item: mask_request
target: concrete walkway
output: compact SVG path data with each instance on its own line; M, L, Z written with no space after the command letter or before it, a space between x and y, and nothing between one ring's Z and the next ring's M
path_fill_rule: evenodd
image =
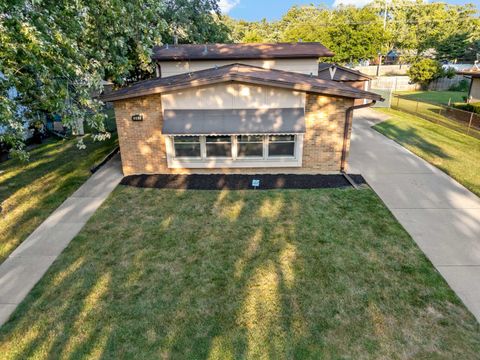
M6 322L10 315L44 274L57 257L77 234L95 211L104 201L118 184L123 177L119 155L117 155L93 175L37 228L0 266L0 325Z
M412 237L472 313L480 322L480 199L461 185L441 171L371 128L376 122L385 120L385 115L369 110L362 110L355 114L349 163L349 172L362 174L370 185Z

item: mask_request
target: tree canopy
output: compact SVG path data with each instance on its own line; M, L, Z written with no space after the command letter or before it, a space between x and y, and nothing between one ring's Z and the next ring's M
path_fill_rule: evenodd
M61 115L63 124L74 129L80 121L86 121L96 132L97 139L108 136L104 126L104 117L99 110L101 103L91 97L92 93L100 89L102 80L109 80L118 84L147 77L153 70L150 57L153 46L172 39L174 32L182 42L203 42L226 41L228 33L226 27L219 19L217 0L122 0L108 1L86 0L5 0L0 3L0 141L10 145L12 154L25 157L23 137L27 122L41 118L47 113Z
M333 8L312 5L302 6L292 6L279 21L268 22L264 20L256 22L228 19L224 21L231 30L231 39L235 42L265 42L288 41L320 41L334 52L335 56L332 61L345 63L377 58L378 53L386 54L389 50L396 49L408 60L432 52L439 60L462 60L473 61L480 50L480 22L475 5L471 4L461 5L452 5L444 3L428 3L421 0L377 0L361 8L353 6L341 6Z

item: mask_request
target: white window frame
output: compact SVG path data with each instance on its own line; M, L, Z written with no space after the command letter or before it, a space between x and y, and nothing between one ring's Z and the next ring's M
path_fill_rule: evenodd
M266 138L267 145L266 150L266 156L268 159L287 158L292 158L292 156L272 155L270 155L269 147L270 143L270 136L282 136L283 134L279 135L267 135ZM295 158L296 150L297 150L295 145L297 140L295 136L293 141L275 141L271 143L294 143L294 153L293 158ZM265 148L264 150L264 155L265 153ZM288 134L291 135L293 134Z
M200 149L200 156L190 157L177 157L176 154L175 148L173 142L172 145L172 151L173 157L178 159L193 160L199 160L203 158L202 153L202 145L203 147L201 136L190 136L193 137L199 137ZM193 143L198 143L196 142L190 142ZM187 137L189 136L184 136Z
M205 153L202 153L202 158L205 160L209 160L214 159L212 160L223 159L233 159L235 153L233 147L233 141L235 136L229 135L217 135L219 136L226 137L230 137L230 142L223 142L209 143L212 144L230 144L230 156L223 157L215 156L208 156L207 151L207 142L206 138L210 136L217 136L215 135L208 135L204 136L200 136L201 148L202 146L202 142L205 149Z
M171 135L165 136L166 146L167 163L169 168L240 168L291 167L302 167L303 145L304 134L238 134L236 135L230 135L232 140L231 144L232 156L228 158L224 157L206 157L206 135L200 135L200 139L201 157L189 158L175 157L174 144L174 139L175 135ZM270 135L295 135L294 156L278 156L268 157L268 143ZM263 135L263 157L238 157L238 135ZM186 135L177 135L181 137Z

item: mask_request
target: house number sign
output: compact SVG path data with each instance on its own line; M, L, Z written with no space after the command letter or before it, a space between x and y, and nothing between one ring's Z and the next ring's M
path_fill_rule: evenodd
M133 116L132 114L132 118L131 116L132 121L142 121L143 119L143 115L139 114L134 114Z

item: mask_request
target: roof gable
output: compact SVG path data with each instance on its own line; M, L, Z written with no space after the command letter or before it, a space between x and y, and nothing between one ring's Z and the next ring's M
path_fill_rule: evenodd
M353 81L351 82L358 81L367 81L372 79L371 77L357 70L351 69L347 67L332 63L319 63L318 72L318 77L322 79L328 80L332 80L331 75L329 69L334 68L334 74L333 81L341 81L346 82Z
M278 70L268 69L248 65L238 64L229 65L188 73L167 77L137 82L131 86L114 91L100 97L102 101L113 101L159 93L166 93L182 89L203 86L232 81L236 82L283 88L299 91L317 93L334 96L354 98L363 98L375 100L382 99L379 95L369 92L357 89L339 82L320 79L314 76Z
M172 45L154 46L152 59L158 61L195 60L229 60L252 59L300 58L309 58L330 57L334 55L333 53L319 42L299 42L295 43L274 43L276 44L260 43L224 44L190 44Z

